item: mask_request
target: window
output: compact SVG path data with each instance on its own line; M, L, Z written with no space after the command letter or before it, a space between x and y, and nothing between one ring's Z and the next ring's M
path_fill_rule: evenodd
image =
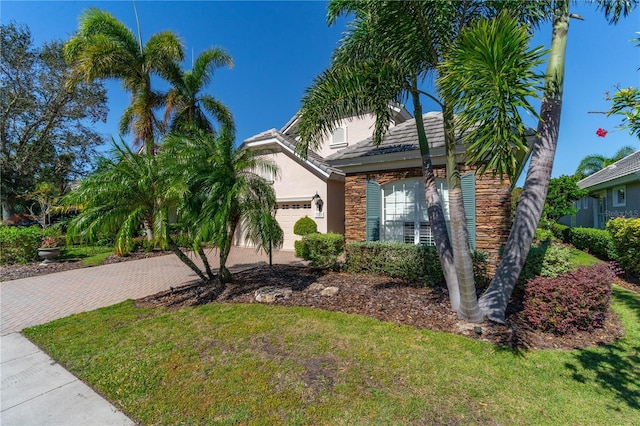
M626 186L621 186L613 188L613 206L615 207L626 206Z
M433 245L434 241L429 222L422 179L408 179L392 182L382 186L382 223L381 240L401 242L411 244L422 244ZM448 205L448 192L446 181L437 179L438 191L442 200L445 217L449 218Z
M311 209L311 204L309 203L305 203L307 204L303 204L303 209Z
M333 148L341 148L347 146L347 129L343 127L339 127L334 130L331 136L330 146Z
M582 205L583 209L588 209L588 207L589 197L583 197L582 201Z
M576 208L579 210L581 209L581 199L580 201L579 199L574 202Z

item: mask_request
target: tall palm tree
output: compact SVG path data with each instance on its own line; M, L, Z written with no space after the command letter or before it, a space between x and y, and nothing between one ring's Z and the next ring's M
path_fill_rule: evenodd
M65 44L65 53L67 58L73 65L79 77L88 81L110 78L121 80L124 88L131 94L131 103L124 112L119 124L120 134L133 133L135 144L144 144L147 153L153 154L155 150L155 138L161 126L154 113L154 109L162 106L165 98L151 88L151 75L166 77L168 71L184 58L182 43L174 33L166 31L155 34L143 45L141 39L137 39L133 32L108 12L95 8L88 8L81 17L78 32Z
M593 174L614 163L625 157L634 153L635 151L634 147L630 146L622 146L611 158L604 155L596 154L592 154L585 157L581 160L576 170L575 175L581 179Z
M176 65L167 75L169 82L174 86L169 91L166 98L165 123L170 122L169 130L186 132L193 126L208 131L213 131L213 125L207 114L211 115L220 125L232 130L234 129L234 122L231 113L225 105L210 95L201 94L201 90L209 84L216 69L223 66L233 67L232 58L220 48L210 48L201 53L195 60L192 71L183 71Z
M201 130L194 130L188 135L173 133L166 138L162 156L174 187L182 187L183 195L178 205L181 222L186 224L197 244L210 241L219 249L220 267L217 281L222 287L232 279L226 263L237 227L241 223L247 231L246 238L269 253L272 247L281 247L283 240L283 234L275 219L277 204L274 190L271 184L259 175L261 169L277 175L277 167L263 158L259 152L234 147L233 133L224 127L219 135Z
M547 67L542 101L540 109L540 119L537 130L539 136L534 144L522 194L516 210L515 219L496 273L489 286L479 301L483 313L491 320L503 323L508 302L523 267L534 237L537 226L541 217L548 189L558 138L562 105L566 46L570 16L570 0L554 0L531 4L529 10L539 10L538 17L552 19L551 47ZM638 0L600 0L595 2L610 23L615 23L623 16L627 16L638 3Z
M133 248L133 238L137 237L142 223L152 225L160 245L166 245L165 210L161 208L167 200L178 195L162 176L162 170L156 157L148 154L137 154L122 142L114 144L111 158L102 158L96 172L80 183L79 187L64 197L64 204L71 206L82 206L81 214L72 219L67 230L67 237L71 239L79 237L92 241L103 235L116 234L115 251L121 255L127 254Z
M374 138L380 141L390 121L385 113L390 101L398 101L411 96L414 109L422 159L427 205L438 251L451 295L461 294L461 303L457 310L452 298L452 305L463 318L476 321L482 318L476 299L471 256L466 227L460 177L455 154L456 135L453 120L453 110L444 97L434 94L426 94L420 90L418 83L434 75L446 54L455 43L463 28L480 19L496 15L495 2L470 1L464 2L334 1L329 4L329 23L333 23L339 16L353 14L354 18L345 37L334 54L330 69L316 80L305 97L301 111L300 133L303 144L314 148L324 135L335 127L337 120L349 114L376 113L377 117ZM452 238L449 240L435 187L427 137L422 126L421 95L427 95L438 103L443 111L447 158L446 164L448 179ZM352 74L350 78L341 78L339 74ZM517 11L517 2L510 2Z

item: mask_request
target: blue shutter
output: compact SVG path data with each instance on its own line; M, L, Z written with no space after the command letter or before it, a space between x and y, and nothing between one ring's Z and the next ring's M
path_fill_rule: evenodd
M476 207L475 184L475 173L470 173L461 176L461 184L463 200L465 211L466 222L469 239L469 244L472 250L475 250L476 246Z
M377 182L366 180L366 241L380 241L380 226L381 204L381 195L380 186Z

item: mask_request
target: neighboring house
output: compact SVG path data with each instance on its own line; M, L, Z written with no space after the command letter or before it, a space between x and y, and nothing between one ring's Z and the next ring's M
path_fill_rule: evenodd
M576 184L582 189L589 190L589 195L577 201L576 206L579 210L574 216L562 218L560 222L570 226L579 227L588 227L604 229L608 220L617 217L640 218L640 150L581 180Z
M285 249L293 249L293 240L300 239L292 233L293 222L306 214L317 221L319 231L344 233L347 242L381 240L417 244L434 244L426 209L421 162L415 120L403 109L398 111L396 125L390 128L381 144L375 147L372 138L374 119L370 117L343 120L339 127L328 139L320 152L311 154L305 161L293 153L296 142L295 117L280 131L273 129L246 140L243 145L251 149L275 148L272 160L280 166L281 176L273 181L280 209L276 216L285 233ZM493 264L497 262L500 248L506 241L510 228L510 183L489 173L481 177L475 175L474 169L465 165L465 149L461 142L457 146L458 162L460 166L470 243L473 248L488 253ZM448 220L448 189L445 170L444 130L441 113L431 112L423 116L439 191ZM319 218L317 206L311 202L316 192L324 202L322 214ZM242 238L238 235L237 243L242 244ZM297 209L292 209L292 203L297 203Z

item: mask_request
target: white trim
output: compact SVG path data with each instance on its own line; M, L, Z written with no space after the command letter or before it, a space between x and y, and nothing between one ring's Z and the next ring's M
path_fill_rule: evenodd
M274 143L281 147L283 151L287 151L291 156L295 157L298 161L302 162L310 167L326 178L329 178L331 174L326 172L309 161L303 159L295 153L296 152L284 144L276 137L272 137L269 139L265 140L248 142L246 145L248 148L252 148L261 146L270 145Z
M622 207L626 206L626 185L621 185L612 188L612 206L615 207ZM621 202L618 198L618 195L620 190L622 190L623 196L624 199Z
M296 197L289 197L277 198L277 203L294 202L299 202L310 201L312 197L300 196Z

